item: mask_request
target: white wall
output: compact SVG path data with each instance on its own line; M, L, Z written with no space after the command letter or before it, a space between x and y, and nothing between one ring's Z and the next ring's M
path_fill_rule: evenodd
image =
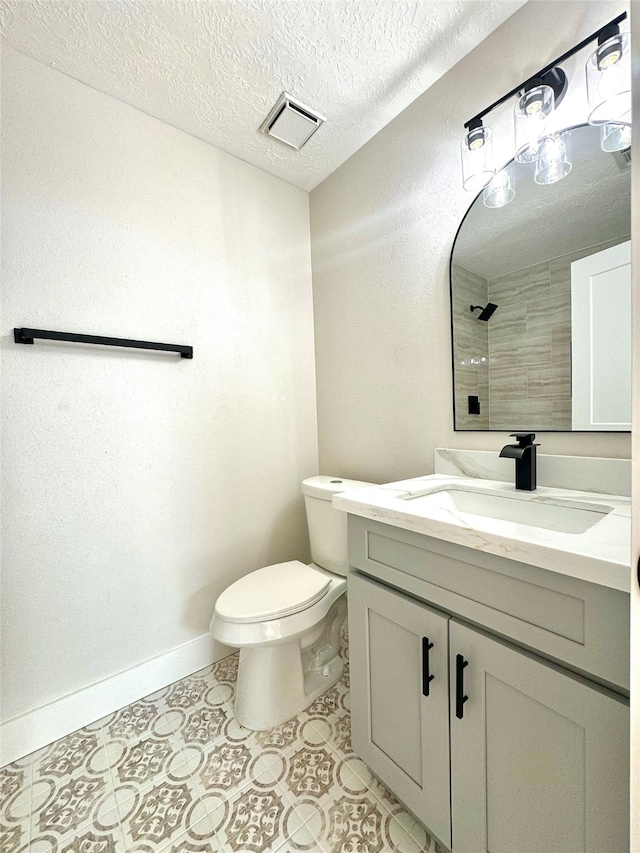
M2 712L4 721L201 637L197 660L217 654L207 633L215 598L229 582L263 564L309 556L300 480L317 472L317 453L308 203L307 193L5 47L3 54L3 447ZM164 355L40 342L18 347L11 336L14 325L193 344L194 361Z
M620 2L531 2L524 6L311 193L311 213L320 462L322 470L382 482L432 472L435 446L497 450L505 443L506 433L469 433L453 431L448 264L456 229L472 199L461 187L459 149L464 122L528 76L621 12ZM543 453L630 457L629 435L539 434ZM569 99L561 107L566 117L576 102ZM584 90L581 71L576 78L579 99ZM507 114L498 118L506 126Z

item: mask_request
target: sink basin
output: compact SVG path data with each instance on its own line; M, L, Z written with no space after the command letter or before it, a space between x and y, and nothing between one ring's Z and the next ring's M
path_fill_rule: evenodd
M590 503L582 503L546 498L499 494L449 487L445 489L407 493L401 497L407 500L422 499L437 503L441 508L465 515L478 516L560 532L578 534L586 532L612 511L613 507L602 504Z

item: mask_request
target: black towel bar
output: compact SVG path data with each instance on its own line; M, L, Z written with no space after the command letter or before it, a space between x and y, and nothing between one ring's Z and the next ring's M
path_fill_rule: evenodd
M193 347L189 346L118 338L94 335L89 335L28 328L14 328L14 339L16 343L25 344L33 344L35 338L42 339L93 344L173 352L179 353L182 358L193 358Z

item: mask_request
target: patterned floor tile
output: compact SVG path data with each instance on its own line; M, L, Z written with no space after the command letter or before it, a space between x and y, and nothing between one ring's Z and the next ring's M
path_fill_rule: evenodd
M177 733L185 746L198 745L203 747L215 742L223 736L228 723L233 719L233 711L231 706L219 706L213 707L208 704L204 704L186 712Z
M2 853L221 853L441 853L446 853L376 778L351 749L348 634L344 627L341 636L342 678L299 715L272 729L256 733L240 725L232 715L239 654L234 654L148 696L0 770Z
M25 758L14 762L0 769L0 817L4 816L7 805L10 799L18 793L23 793L30 788L32 776L32 757L28 756Z
M196 826L193 832L187 832L176 839L164 848L164 853L219 853L220 849L214 835L208 835L204 838L197 837L201 830ZM140 848L140 853L147 853L147 848ZM139 848L135 848L136 853Z
M57 853L128 853L121 828L119 815L116 811L112 812L95 819L92 824L70 834L61 841L57 848Z
M48 845L55 849L65 838L73 833L80 834L84 827L91 827L102 804L111 795L112 784L107 752L101 727L87 727L54 743L34 756L31 796L31 846L46 850Z
M185 763L180 744L175 738L150 735L128 745L111 742L110 746L115 749L111 759L111 768L114 787L129 786L140 792L144 792L162 777L173 779L176 773L180 774L180 767ZM121 746L116 760L114 760L116 746Z
M253 779L256 773L260 772L266 764L273 763L277 760L280 754L278 750L264 749L258 740L257 733L241 726L232 718L225 723L219 736L213 741L206 743L192 741L182 744L182 754L195 786L202 796L213 793L222 797L230 797Z
M318 736L332 747L341 757L345 758L353 754L351 739L350 693L344 684L340 683L329 691L326 699L320 704L318 700L303 713L307 715L310 726L316 730Z
M95 757L103 746L103 738L101 730L89 730L85 728L69 735L54 743L43 753L39 756L36 773L37 777L52 777L58 780L64 780L87 764L93 765Z
M301 723L297 716L277 726L256 733L256 737L261 746L265 749L279 749L283 750L295 743L299 737Z
M33 839L43 836L50 836L59 842L73 832L78 832L95 821L104 803L111 795L111 783L109 774L92 774L83 769L57 784L49 776L34 783L31 822L31 835Z
M288 802L281 782L275 781L278 777L265 772L257 781L253 781L230 798L219 802L212 810L211 817L215 826L215 842L220 853L273 853L282 847L286 840L296 839L290 843L298 844L298 849L310 849L305 845L314 842L298 815ZM207 803L210 807L215 801L212 797Z
M155 853L176 840L192 827L202 823L203 835L209 838L214 832L209 824L205 823L208 819L208 810L202 802L200 792L189 777L179 782L167 780L162 780L145 792L139 793L119 806L119 814L127 851L143 851L147 849Z
M5 853L17 853L17 851L28 849L30 841L30 823L28 822L17 824L15 823L11 825L0 823L0 849Z
M191 710L201 704L216 708L226 705L231 706L233 702L234 697L238 663L237 653L219 661L211 666L194 674L171 686L164 697L164 702L168 708L179 708Z
M107 740L128 742L138 740L155 733L155 726L161 713L157 703L151 703L147 701L140 701L118 711L104 721L102 726Z
M400 805L391 810L395 819L405 831L405 835L398 844L398 850L404 853L428 853L436 842L430 835L409 812L408 812ZM446 853L442 849L439 853Z
M32 761L32 756L27 757L8 765L0 770L0 849L5 853L14 853L22 848L28 848L31 832Z
M365 788L359 794L348 794L335 788L330 795L317 803L316 815L305 825L318 840L320 844L333 852L357 850L361 853L381 853L381 851L400 851L407 834L405 827Z
M357 793L360 786L374 796L379 802L384 810L390 813L395 820L401 824L405 833L409 835L410 839L404 839L401 846L397 841L398 849L410 848L413 852L430 850L433 840L416 819L377 778L368 767L356 754L351 752L343 758L342 762L339 766L339 785L349 793ZM397 838L399 833L398 828L394 826L394 834Z
M227 683L232 685L236 684L239 659L239 653L235 653L213 664L211 668L211 672L215 679L220 683Z

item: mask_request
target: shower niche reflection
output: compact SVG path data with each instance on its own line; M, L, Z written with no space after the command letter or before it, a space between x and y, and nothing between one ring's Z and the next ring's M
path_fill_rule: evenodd
M485 207L481 193L470 207L455 237L450 266L454 392L454 424L456 430L625 431L629 429L631 398L631 335L629 246L630 224L630 159L627 152L609 153L600 148L600 129L586 125L572 129L573 167L568 176L556 184L541 186L533 181L533 168L519 164L515 199L502 208Z

